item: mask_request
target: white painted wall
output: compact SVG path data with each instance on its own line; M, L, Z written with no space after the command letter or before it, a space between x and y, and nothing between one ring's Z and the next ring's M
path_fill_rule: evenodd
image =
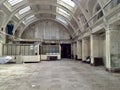
M61 55L59 54L55 54L57 55L40 55L41 60L44 60L42 61L47 60L49 59L46 57L51 56L57 56L57 59L61 59Z
M61 39L70 39L68 31L65 29L67 28L65 28L60 24L53 21L47 20L49 21L45 21L37 22L34 24L29 26L25 31L22 36L22 38L27 39L48 39L52 40Z
M31 55L27 56L22 56L22 61L25 62L40 62L40 55L36 55L32 56L33 55L29 56Z
M78 59L82 59L82 42L81 41L77 41L77 57Z
M109 70L113 70L117 68L118 69L120 69L120 38L119 40L120 33L119 29L120 27L118 26L111 26L111 28L110 26L106 32L106 68Z
M90 38L86 38L82 40L82 59L83 61L87 59L85 58L91 55L91 51Z
M12 57L12 61L11 59L10 62L14 62L18 64L20 64L24 62L40 62L40 55L36 55L32 56L32 55L27 56L23 55L17 55L15 56L10 56Z

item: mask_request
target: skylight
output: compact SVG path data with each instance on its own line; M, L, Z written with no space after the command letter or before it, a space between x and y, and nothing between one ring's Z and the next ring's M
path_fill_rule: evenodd
M60 8L56 8L58 9L57 12L65 16L66 17L70 17L70 14L64 10Z
M30 6L28 6L19 11L19 13L20 15L25 13L29 11L30 10L31 10Z
M60 8L58 8L58 11L62 12L67 15L70 16L70 14L64 10Z
M75 7L75 3L71 0L60 0L63 2L73 7Z
M17 4L23 1L24 0L7 0L9 4L10 3L12 6Z
M67 25L69 24L65 21L65 20L58 16L56 16L56 19Z

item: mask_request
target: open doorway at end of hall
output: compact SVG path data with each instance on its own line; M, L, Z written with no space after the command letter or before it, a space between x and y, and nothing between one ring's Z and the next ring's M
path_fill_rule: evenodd
M67 59L71 58L71 44L61 44L61 58L69 58Z

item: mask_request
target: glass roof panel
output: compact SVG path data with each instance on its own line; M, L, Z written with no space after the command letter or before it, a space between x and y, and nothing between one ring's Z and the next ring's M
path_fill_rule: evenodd
M56 16L56 19L67 25L69 24L65 21L67 20L65 20L59 16Z
M73 7L75 7L75 3L71 0L60 0L62 1L69 5Z
M57 8L57 12L62 15L69 19L70 19L70 14L64 10L60 8Z
M12 6L19 3L23 1L24 0L7 0L9 4L10 2L11 5Z
M19 11L19 13L20 15L25 13L29 11L30 10L31 10L30 6L28 6L24 8Z
M60 8L58 8L58 12L61 12L69 16L70 16L70 14L64 10Z
M76 4L71 0L57 0L57 3L65 7L70 10L70 11L74 13L74 12L76 9Z

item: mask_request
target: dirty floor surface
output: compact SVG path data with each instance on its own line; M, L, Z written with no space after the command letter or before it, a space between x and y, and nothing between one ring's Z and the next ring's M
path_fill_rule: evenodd
M69 60L62 60L58 61L43 61L40 63L36 63L18 64L10 64L0 65L0 90L120 90L120 73L110 73L105 71L103 67L93 67L87 64L85 64L79 61Z

